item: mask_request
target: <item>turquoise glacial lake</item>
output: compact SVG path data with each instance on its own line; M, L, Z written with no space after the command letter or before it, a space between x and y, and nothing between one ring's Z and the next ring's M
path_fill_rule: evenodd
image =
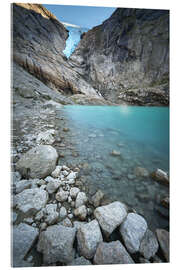
M150 107L128 106L73 106L69 105L64 107L64 111L70 127L72 138L78 152L78 157L74 158L87 164L85 172L88 177L88 181L90 185L100 189L112 199L122 201L146 218L151 229L159 228L164 228L168 229L169 224L168 217L168 210L161 206L161 201L169 192L168 187L162 185L156 182L150 177L140 177L135 175L135 167L143 167L150 173L159 168L169 173L169 108L165 107ZM116 151L119 155L112 155L112 151Z

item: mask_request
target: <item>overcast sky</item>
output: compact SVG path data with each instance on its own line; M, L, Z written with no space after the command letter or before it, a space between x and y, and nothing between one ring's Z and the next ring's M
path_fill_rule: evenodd
M114 12L116 8L104 7L96 7L80 6L76 6L56 5L45 5L44 3L43 7L44 6L56 16L58 20L65 22L66 22L84 27L91 28L95 26L99 25L105 20L110 17L113 12Z

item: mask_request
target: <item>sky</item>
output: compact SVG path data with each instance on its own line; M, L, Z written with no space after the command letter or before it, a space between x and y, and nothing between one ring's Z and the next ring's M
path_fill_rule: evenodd
M104 20L108 19L115 10L117 8L105 7L98 7L80 6L76 6L56 5L51 5L43 4L44 8L45 7L55 15L59 21L67 22L72 24L77 25L91 29L93 27L101 24Z

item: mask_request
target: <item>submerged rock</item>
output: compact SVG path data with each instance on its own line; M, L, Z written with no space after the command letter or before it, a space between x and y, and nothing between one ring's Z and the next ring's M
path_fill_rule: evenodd
M74 254L75 256L73 245L75 237L76 230L75 228L71 228L60 225L54 225L50 226L44 231L40 233L39 241L37 246L37 250L42 253L43 253L43 260L44 264L49 264L58 262L65 263L70 263L74 258Z
M55 168L58 155L56 151L52 146L46 145L41 145L36 147L35 147L30 150L23 155L17 163L16 166L17 170L25 177L30 178L43 178L51 174L52 172Z
M135 175L138 177L148 177L149 175L149 173L147 169L140 167L136 167L134 171Z
M94 215L98 221L104 233L108 236L123 222L127 215L127 211L126 206L122 203L117 201L115 202L114 202L105 206L102 206L95 209L94 214Z
M138 252L140 248L140 244L144 236L147 229L147 223L145 219L141 216L137 214L133 213L129 213L124 221L121 225L120 228L120 232L124 241L125 245L127 249L130 253L134 253Z
M130 256L120 241L113 241L108 243L104 242L100 243L97 248L94 258L94 264L102 265L107 264L129 264L134 263L133 259Z
M13 263L13 267L23 267L28 266L25 264L27 263L23 261L28 252L31 248L35 242L37 238L38 234L38 229L24 223L21 223L17 226L13 226L13 255L12 259L13 259L12 265Z
M84 225L79 228L77 233L78 249L80 254L88 259L89 259L93 258L94 254L95 254L98 243L102 242L103 240L100 228L98 222L95 220L92 221Z

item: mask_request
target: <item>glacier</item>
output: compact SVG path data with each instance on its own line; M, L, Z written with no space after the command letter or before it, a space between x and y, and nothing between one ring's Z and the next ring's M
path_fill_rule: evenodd
M66 56L68 59L70 56L73 52L77 46L79 42L81 39L81 35L89 30L88 28L82 27L68 23L62 22L63 24L69 32L69 35L67 40L66 41L66 46L63 52Z

